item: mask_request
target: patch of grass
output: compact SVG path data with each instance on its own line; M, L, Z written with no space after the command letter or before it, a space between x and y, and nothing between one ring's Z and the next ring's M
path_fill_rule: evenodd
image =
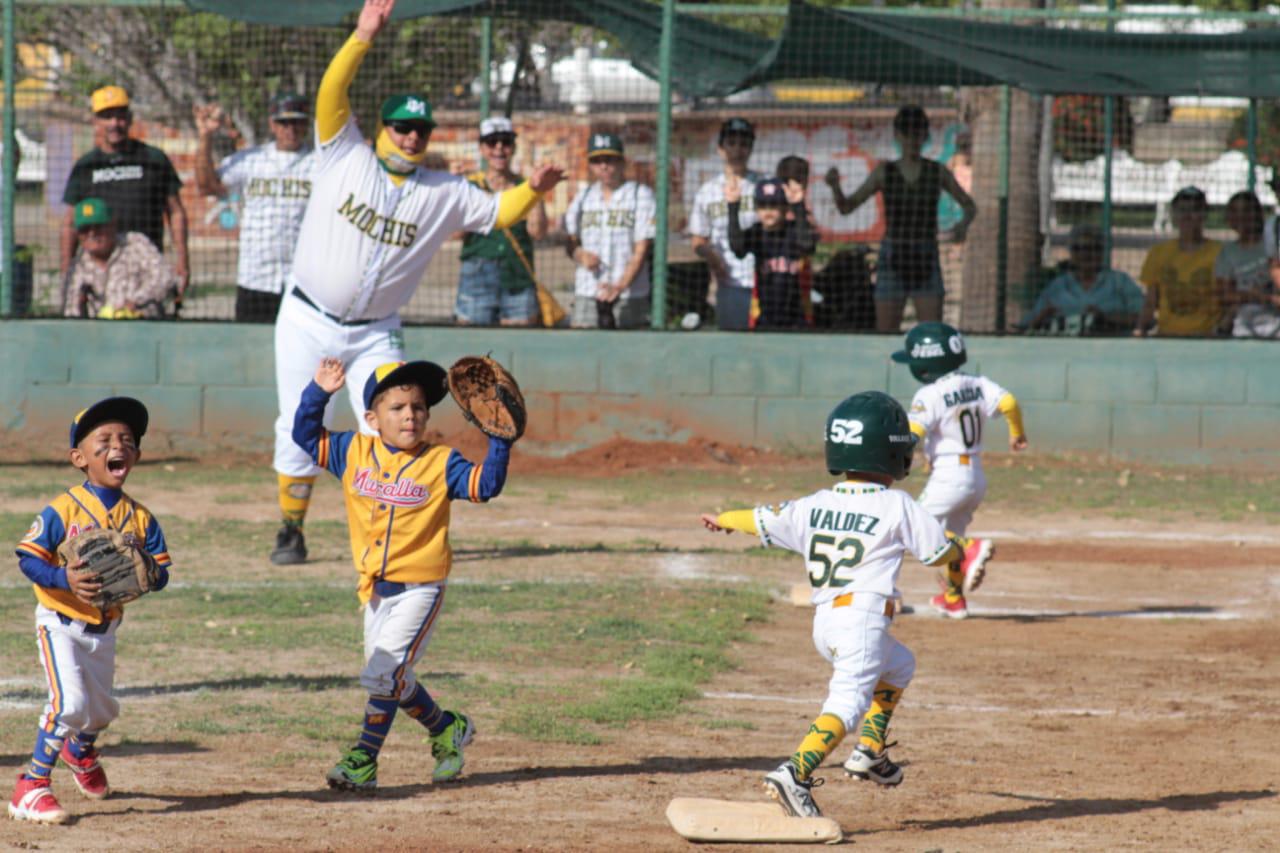
M759 727L753 722L744 720L728 719L713 719L702 722L702 727L709 730L732 730L755 731Z
M565 719L559 708L540 704L524 704L505 712L499 726L501 731L534 741L562 743L588 746L602 743L603 739L581 723Z

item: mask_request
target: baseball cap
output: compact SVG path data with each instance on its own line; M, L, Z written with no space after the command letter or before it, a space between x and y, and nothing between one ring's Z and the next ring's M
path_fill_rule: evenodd
M718 140L723 141L728 135L740 135L755 139L755 131L753 126L747 119L740 117L731 117L723 122L720 128Z
M112 220L112 214L106 202L102 198L91 197L82 200L75 205L73 224L76 229L95 224L109 224Z
M511 119L504 116L493 116L482 120L480 124L480 136L482 139L489 136L500 134L508 134L512 136L517 135L514 129Z
M1207 209L1208 205L1207 197L1203 191L1194 185L1190 185L1184 187L1177 191L1172 200L1172 204L1181 201L1190 201L1200 208Z
M596 156L623 156L625 148L622 140L618 135L610 133L593 133L589 139L587 155L589 159Z
M417 385L423 389L427 404L430 408L440 402L447 393L447 373L440 365L427 361L416 361L412 362L393 362L385 363L374 370L366 381L363 396L364 403L366 410L371 409L374 398L380 393L388 388L404 385Z
M91 96L91 110L95 113L110 109L130 106L130 99L125 89L119 86L109 85L95 90Z
M384 122L395 121L425 121L429 126L434 127L435 123L432 117L432 109L428 100L424 97L414 94L401 93L392 95L385 99L381 107L380 116Z
M784 182L776 178L768 178L756 184L754 190L754 200L757 207L763 205L787 205Z
M129 397L111 397L102 400L79 412L72 421L69 434L71 448L77 447L80 442L100 424L113 421L123 422L128 426L133 434L136 445L140 447L141 440L147 429L149 417L146 407L139 400Z
M310 119L309 105L308 101L298 93L290 91L283 91L276 94L269 103L269 117L274 120L305 119Z

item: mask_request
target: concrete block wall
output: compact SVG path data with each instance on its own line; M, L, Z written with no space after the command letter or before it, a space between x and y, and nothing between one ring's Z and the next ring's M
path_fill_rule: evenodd
M620 436L646 441L683 441L695 435L720 441L811 452L821 443L824 416L841 398L861 389L884 389L907 404L918 385L907 370L888 359L901 338L879 336L793 335L514 330L419 327L405 330L407 354L448 364L463 354L490 352L514 370L530 403L529 449L558 454ZM969 369L986 373L1022 400L1033 445L1041 451L1081 451L1176 464L1222 464L1280 469L1280 344L1248 341L1086 340L1031 338L971 338ZM273 328L227 324L17 321L0 323L0 428L31 433L55 428L58 436L76 411L107 394L130 394L144 400L152 410L154 429L177 447L186 442L269 446L276 412ZM447 433L464 426L453 405L441 405L433 415L433 426ZM344 400L336 424L349 428L355 420Z

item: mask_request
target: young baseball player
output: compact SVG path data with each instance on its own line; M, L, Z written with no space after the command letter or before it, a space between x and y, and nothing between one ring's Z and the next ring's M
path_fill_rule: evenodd
M274 563L299 563L307 559L303 526L318 469L292 441L296 403L323 355L340 355L353 381L350 403L359 422L365 411L357 392L377 365L403 359L403 339L399 311L410 301L436 251L453 233L498 231L519 222L563 177L560 168L547 164L537 166L525 182L491 195L458 176L430 169L428 144L435 125L430 101L416 93L393 94L382 102L373 145L368 144L350 106L349 89L366 54L392 14L395 0L365 0L352 34L330 62L316 92L315 150L309 199L300 228L286 295L282 300L275 327L275 362L278 405L274 463L282 522L271 557Z
M92 528L114 529L134 537L158 564L156 592L167 584L171 565L163 533L153 514L122 491L124 483L141 456L140 443L149 423L146 407L134 398L114 397L100 401L77 414L70 427L70 462L84 474L85 481L54 498L38 515L16 549L22 573L32 582L37 603L35 619L38 653L50 694L41 716L31 761L18 779L8 810L11 818L42 823L63 823L68 817L50 788L51 771L59 758L71 769L77 788L88 798L98 800L111 792L95 743L99 734L119 713L118 701L111 696L115 664L116 633L122 617L121 605L102 611L90 602L103 586L89 574L71 571L81 564L61 565L58 545Z
M576 327L631 328L646 325L649 319L650 303L649 253L655 234L656 201L653 192L648 186L626 179L623 140L613 133L596 133L590 137L587 156L593 182L573 199L565 215L564 224L570 240L565 248L577 265L575 272L575 292L572 325Z
M921 439L932 472L919 498L921 506L952 534L963 536L987 489L981 462L984 427L990 418L1003 413L1009 425L1009 448L1016 453L1026 449L1028 444L1019 407L1013 395L986 377L969 374L958 370L968 360L964 341L957 329L944 323L930 322L918 324L906 335L904 349L891 354L894 361L907 364L914 377L924 384L914 395L910 411L911 431ZM977 588L984 577L985 563L995 548L989 540L972 540L973 554L968 554L970 569L965 575L950 570L942 582L943 592L931 598L931 605L947 618L964 619L968 614L965 596Z
M817 237L809 222L804 203L805 187L798 182L769 178L754 185L755 213L759 221L744 230L739 221L742 186L740 181L732 179L725 182L725 198L729 212L729 240L732 251L739 258L754 257L755 266L751 329L780 329L801 327L806 323L803 304L807 288L805 259L815 251Z
M472 741L476 728L466 715L440 708L415 677L414 664L425 651L443 603L452 555L448 537L451 500L483 502L499 495L505 482L511 442L491 437L485 462L476 466L450 447L429 444L424 437L431 408L446 396L446 373L442 367L427 361L387 363L372 371L364 386L365 421L375 435L352 432L330 433L322 424L328 399L346 383L345 369L340 360L326 356L302 395L294 423L293 438L318 465L341 479L346 496L352 551L359 578L357 594L364 607L364 668L359 679L369 693L362 730L356 743L327 775L329 787L362 791L377 787L377 757L399 708L429 730L436 782L455 780L464 766L463 748Z
M964 544L948 537L940 525L905 492L890 486L908 475L917 438L902 407L885 393L869 391L846 398L827 416L824 446L828 472L846 477L834 486L782 504L701 516L705 526L712 531L738 530L757 534L765 546L782 547L805 556L815 609L812 638L816 649L835 668L821 712L790 759L765 776L766 790L792 816L811 817L822 815L811 794L813 773L856 725L860 740L845 767L848 772L892 786L901 782L902 770L888 759L885 740L888 723L915 670L915 656L889 633L903 554L908 550L927 566L953 565L962 572Z

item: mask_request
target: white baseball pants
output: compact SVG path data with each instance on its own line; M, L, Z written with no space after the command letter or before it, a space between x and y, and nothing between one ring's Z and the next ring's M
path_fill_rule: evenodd
M274 468L281 474L293 477L315 476L321 471L292 439L294 417L302 392L313 378L322 358L330 355L342 360L346 369L346 389L357 423L362 431L369 431L364 419L363 387L368 377L380 364L404 360L400 319L398 315L361 326L345 326L335 322L294 296L286 294L282 300L275 327L275 363L279 412L275 427ZM325 426L331 426L333 403L332 399L325 413Z
M360 677L361 684L371 695L393 697L399 702L413 694L417 684L413 666L425 650L443 605L445 585L441 583L406 584L404 592L384 598L375 594L364 608L364 645L365 665Z
M47 680L49 695L40 720L40 728L59 738L83 732L96 733L103 729L119 715L119 703L112 697L118 619L109 624L104 633L91 633L85 629L98 627L76 620L64 625L58 613L42 605L36 605L35 618L39 658Z
M979 456L971 457L969 465L959 464L955 456L942 456L936 461L928 481L918 500L919 504L941 524L946 530L959 536L963 536L986 492L987 484Z
M829 602L817 606L814 617L813 642L818 651L835 668L821 713L834 715L843 721L846 732L855 732L872 703L875 685L882 679L898 689L906 689L914 675L916 662L914 654L889 633L891 618L885 615L886 604L892 604L892 599L877 594L857 592L849 606L835 607Z

